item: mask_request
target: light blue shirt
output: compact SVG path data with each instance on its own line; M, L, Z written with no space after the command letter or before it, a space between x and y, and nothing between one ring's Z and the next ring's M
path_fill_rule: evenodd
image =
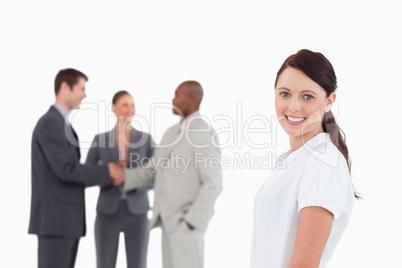
M122 191L121 194L120 198L121 200L125 200L127 199L127 195L125 191ZM126 154L119 154L119 160L121 159L125 159L128 155L128 153L124 153Z
M71 127L71 123L70 123L67 111L63 110L65 109L61 107L61 106L56 103L52 106L54 106L62 116L64 119L66 124Z

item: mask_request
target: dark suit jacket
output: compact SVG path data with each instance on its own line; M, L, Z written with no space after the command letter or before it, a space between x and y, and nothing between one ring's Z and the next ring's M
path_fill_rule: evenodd
M86 230L85 221L85 197L84 192L86 184L110 184L109 174L107 166L89 165L83 165L79 163L80 154L78 144L78 139L74 131L65 123L64 119L53 105L44 116L40 118L33 132L32 141L32 178L31 211L29 228L28 232L32 234L78 238L85 235Z
M115 129L113 129L109 132L105 132L95 136L90 150L89 150L86 163L90 164L102 164L112 162L118 162L119 158L119 152L116 144ZM133 128L131 134L128 153L130 159L126 166L129 168L134 168L138 166L138 164L146 164L147 160L153 156L153 141L151 135L147 133L139 131ZM111 215L118 211L121 192L119 186L107 185L101 187L97 205L97 212L102 214ZM127 203L129 211L133 214L137 215L147 213L149 209L149 202L147 193L148 187L144 188L141 188L127 192Z

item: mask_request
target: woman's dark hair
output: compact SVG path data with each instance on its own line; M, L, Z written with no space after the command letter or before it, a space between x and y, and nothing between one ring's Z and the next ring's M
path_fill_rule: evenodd
M311 79L321 86L326 92L327 97L337 89L337 80L333 66L327 58L322 54L318 52L313 52L307 49L303 49L288 57L282 65L277 74L275 82L275 88L279 77L284 70L289 67L295 68L303 72ZM349 170L351 173L351 162L345 140L345 134L340 128L335 119L333 114L330 110L323 117L322 125L324 132L329 133L331 140L343 155L346 159ZM360 199L360 197L355 191L355 197Z
M117 102L119 98L120 99L122 96L127 95L132 95L130 94L126 91L125 90L121 90L121 91L116 92L114 96L113 95L112 103L114 106Z

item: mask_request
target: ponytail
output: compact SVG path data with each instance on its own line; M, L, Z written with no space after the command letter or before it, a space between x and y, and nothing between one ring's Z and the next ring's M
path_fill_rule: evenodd
M324 116L322 123L323 131L331 135L330 136L331 140L333 143L338 149L342 154L346 160L348 167L350 173L351 171L351 162L349 156L348 149L345 140L345 135L343 131L341 130L334 117L332 111L328 111Z
M345 159L347 163L349 171L350 174L351 172L351 161L346 143L346 138L345 134L341 129L337 123L332 112L328 111L324 116L322 123L323 131L329 134L330 134L330 138L332 142L338 149L341 152ZM354 195L356 199L361 199L361 196L357 193L355 191Z
M324 55L318 52L313 52L307 49L303 49L287 58L278 71L275 82L275 88L279 77L284 70L289 67L295 68L300 70L325 90L327 98L337 89L337 79L332 65ZM336 122L331 110L324 115L322 125L324 132L329 133L331 140L346 159L349 171L350 174L351 170L351 163L345 140L345 135ZM355 197L358 199L362 199L355 191Z

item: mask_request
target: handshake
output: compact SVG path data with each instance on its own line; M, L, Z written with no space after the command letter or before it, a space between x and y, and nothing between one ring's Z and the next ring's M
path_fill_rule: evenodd
M109 174L111 183L114 185L119 185L123 183L125 179L125 175L124 171L125 165L125 161L121 161L118 163L114 163L112 162L108 164Z

